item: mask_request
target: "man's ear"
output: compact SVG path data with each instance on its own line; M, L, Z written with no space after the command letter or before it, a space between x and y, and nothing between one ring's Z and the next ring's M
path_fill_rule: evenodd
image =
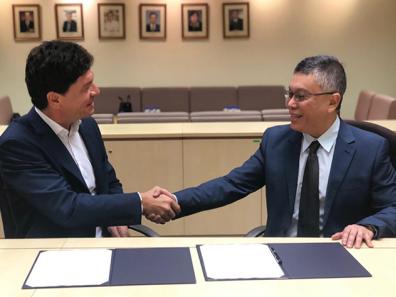
M60 107L60 94L52 91L50 92L48 92L47 95L48 107L50 107L52 109L59 109Z
M333 111L336 110L341 102L341 97L340 93L336 92L337 93L332 94L329 101L329 111Z

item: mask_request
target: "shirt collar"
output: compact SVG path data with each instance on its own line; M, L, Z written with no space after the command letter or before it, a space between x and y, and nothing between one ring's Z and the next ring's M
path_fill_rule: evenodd
M35 110L40 117L54 132L57 136L72 136L76 133L78 132L79 127L81 123L81 119L73 123L70 129L70 131L66 129L53 120L36 107L35 106Z
M337 137L340 125L340 121L338 116L337 115L336 119L327 131L324 133L318 138L317 139L308 134L304 133L303 132L303 136L302 151L305 152L306 150L313 141L317 140L325 151L330 152L330 151L335 144Z

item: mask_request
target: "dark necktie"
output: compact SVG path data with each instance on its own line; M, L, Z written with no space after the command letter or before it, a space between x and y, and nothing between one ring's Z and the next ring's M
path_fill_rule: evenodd
M316 153L320 145L318 141L313 141L309 147L309 153L306 164L304 173L300 200L298 224L298 231L297 235L300 237L319 237L320 233L319 228L319 169L318 158Z

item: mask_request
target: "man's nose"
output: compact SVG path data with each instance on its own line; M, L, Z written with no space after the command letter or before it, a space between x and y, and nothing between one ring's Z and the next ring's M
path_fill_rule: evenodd
M94 83L92 86L91 94L92 96L96 96L100 94L100 90Z

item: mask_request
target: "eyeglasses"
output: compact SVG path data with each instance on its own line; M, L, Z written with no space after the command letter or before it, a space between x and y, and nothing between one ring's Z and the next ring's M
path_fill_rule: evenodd
M294 100L298 102L301 102L306 100L314 96L329 95L331 95L338 92L336 91L327 92L317 93L311 93L307 91L300 90L296 92L292 92L291 90L287 90L284 96L287 103L288 102L294 97Z

